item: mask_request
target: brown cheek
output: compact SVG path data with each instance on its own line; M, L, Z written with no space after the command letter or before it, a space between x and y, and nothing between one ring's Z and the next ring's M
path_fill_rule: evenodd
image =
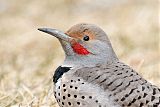
M93 33L88 32L84 32L83 36L84 35L88 35L90 39L90 40L95 39L95 37Z
M65 34L69 35L69 36L74 38L83 40L84 35L88 35L90 38L91 39L95 39L95 34L91 32L80 32L82 33L78 32L71 32L73 33L66 32Z
M81 34L77 32L75 33L70 33L66 32L65 34L66 34L71 37L79 39L81 38Z

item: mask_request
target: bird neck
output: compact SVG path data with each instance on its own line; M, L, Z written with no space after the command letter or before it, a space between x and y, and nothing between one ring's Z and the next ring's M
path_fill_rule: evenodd
M112 63L116 61L118 61L118 60L117 56L112 54L112 57L111 54L101 54L100 56L92 55L84 55L86 56L82 55L84 56L80 55L70 56L66 56L66 57L63 64L62 65L62 66L69 67L83 67L81 66L86 67L92 67L98 64L108 64Z

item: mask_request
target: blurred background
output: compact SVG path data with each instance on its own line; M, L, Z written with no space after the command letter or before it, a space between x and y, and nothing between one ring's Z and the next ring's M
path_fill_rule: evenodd
M111 41L115 51L121 60L131 66L147 80L156 85L160 86L160 47L159 39L160 41L159 28L159 14L158 10L159 0L86 0L40 0L0 0L0 107L49 107L58 107L52 93L52 76L55 69L63 62L64 54L60 44L57 39L48 35L38 31L37 28L42 27L47 27L56 28L65 31L73 25L83 22L96 24L102 28L108 35Z

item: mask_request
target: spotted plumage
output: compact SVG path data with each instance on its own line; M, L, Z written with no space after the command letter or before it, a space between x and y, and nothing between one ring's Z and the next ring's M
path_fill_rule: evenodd
M79 101L81 105L80 107L88 107L88 103L95 105L92 107L107 107L108 103L107 102L108 99L116 103L114 103L109 104L115 107L157 107L160 103L160 89L157 87L148 82L144 79L136 72L131 68L123 63L119 62L113 62L113 63L106 65L98 65L94 67L88 67L80 68L75 71L76 70L70 70L70 72L65 73L59 81L61 84L57 83L59 84L56 89L56 93L55 95L60 105L64 107L72 106L74 107L78 107L77 102ZM62 104L66 104L69 102L73 105L69 105L65 106ZM98 86L98 91L95 95L94 93L96 92L97 88ZM91 86L95 84L95 87ZM100 103L96 103L97 100ZM105 100L103 99L105 96ZM70 94L70 96L67 95Z
M39 30L50 34L58 38L62 46L66 56L64 62L61 66L57 68L53 77L54 87L54 94L57 101L60 107L156 107L160 106L160 90L157 86L153 85L146 80L142 77L134 70L129 66L121 62L117 57L105 32L100 28L94 25L90 24L77 24L70 29L65 33L55 29L43 28L39 29Z

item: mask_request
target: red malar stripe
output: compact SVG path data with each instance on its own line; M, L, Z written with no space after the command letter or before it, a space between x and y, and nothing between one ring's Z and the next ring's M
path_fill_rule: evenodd
M90 52L88 50L78 43L74 43L73 45L72 43L72 47L75 53L82 55L88 55Z

